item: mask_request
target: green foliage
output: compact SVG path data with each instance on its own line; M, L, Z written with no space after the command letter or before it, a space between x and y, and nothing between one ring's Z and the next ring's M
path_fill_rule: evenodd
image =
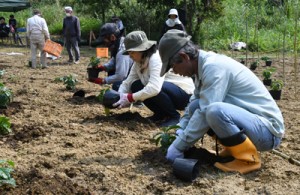
M100 91L100 92L98 96L96 98L102 105L103 103L104 94L110 89L108 88L106 88L101 90ZM109 116L110 112L110 109L104 106L105 114L107 116Z
M11 124L9 120L10 119L4 116L0 116L0 134L2 135L6 135L10 133L11 131Z
M5 86L3 83L0 83L0 107L5 107L12 101L13 95L11 91L12 90L10 90L6 87Z
M8 184L13 186L14 188L16 185L16 184L15 180L11 177L11 173L13 170L14 166L14 162L10 160L0 160L0 186L5 185L3 184Z
M265 62L270 60L270 58L266 56L262 56L264 57L261 57L261 60L265 61Z
M273 80L270 87L271 87L271 90L276 91L282 90L283 86L283 81L281 80L275 80L277 79Z
M160 147L165 154L166 152L169 147L173 142L176 138L176 133L171 131L174 130L181 128L179 127L181 126L175 125L167 127L163 127L161 132L159 132L153 136L153 140L156 144L157 146L160 145Z
M269 67L271 68L266 68L265 71L264 69L262 74L264 78L264 80L269 80L270 79L272 75L276 70L274 67Z
M90 61L88 65L88 67L94 67L98 66L98 65L100 62L100 58L98 58L94 56L93 55L90 59Z
M2 76L7 72L4 70L0 70L0 78L4 77Z
M76 87L76 85L78 81L76 78L76 75L72 74L71 74L67 76L59 77L55 78L55 81L58 82L62 82L66 85L66 89L69 90L74 90Z

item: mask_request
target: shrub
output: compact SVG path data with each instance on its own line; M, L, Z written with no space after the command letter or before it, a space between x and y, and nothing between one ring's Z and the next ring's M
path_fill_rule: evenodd
M0 83L0 107L6 107L12 100L12 95L13 97L11 90L10 90L6 87L5 87L3 83Z
M11 185L15 187L16 185L16 183L14 179L12 178L10 173L13 171L14 163L13 161L7 160L0 160L0 186L6 184L7 184Z

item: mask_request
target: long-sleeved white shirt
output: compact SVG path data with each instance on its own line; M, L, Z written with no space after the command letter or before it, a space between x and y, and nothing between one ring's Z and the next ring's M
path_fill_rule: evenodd
M46 39L50 39L50 36L47 24L44 18L43 18L38 15L35 15L33 16L27 20L27 35L29 38L31 34L36 34L34 35L40 34L44 34L44 35Z

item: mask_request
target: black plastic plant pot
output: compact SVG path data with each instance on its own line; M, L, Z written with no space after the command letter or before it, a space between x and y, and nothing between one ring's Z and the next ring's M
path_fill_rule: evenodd
M271 60L267 60L266 62L266 66L271 66L272 62Z
M250 67L251 70L255 70L257 67L257 65L251 64Z
M94 78L98 78L98 77L100 70L96 68L87 68L88 78L90 79Z
M241 64L245 64L245 61L243 60L240 61Z
M116 91L111 89L109 90L107 90L103 96L103 101L102 103L105 107L110 108L116 108L112 106L114 105L113 104L117 102L117 100L118 102L120 98L120 94Z
M85 97L85 91L83 90L80 90L76 91L73 95L73 97Z
M270 79L264 79L263 82L264 85L269 86L271 85L272 80Z
M281 98L281 90L271 90L269 91L274 100L280 100Z
M199 172L198 160L196 159L178 158L176 158L173 164L173 172L176 177L184 181L190 182L192 181L198 176Z

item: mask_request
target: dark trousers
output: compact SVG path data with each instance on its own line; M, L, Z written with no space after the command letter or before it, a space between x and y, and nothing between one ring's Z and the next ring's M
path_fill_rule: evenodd
M73 47L75 54L75 61L76 61L80 59L80 52L78 44L78 41L76 37L66 37L65 39L65 43L67 51L69 56L69 60L73 61L74 59L72 49Z
M142 102L157 116L163 118L167 117L179 119L181 115L176 111L179 110L184 110L184 109L187 105L189 101L190 95L188 94L183 90L179 87L172 83L164 81L162 88L158 95L155 96L147 99ZM131 86L131 91L134 93L143 89L144 87L140 80L136 80L138 81L133 82Z

